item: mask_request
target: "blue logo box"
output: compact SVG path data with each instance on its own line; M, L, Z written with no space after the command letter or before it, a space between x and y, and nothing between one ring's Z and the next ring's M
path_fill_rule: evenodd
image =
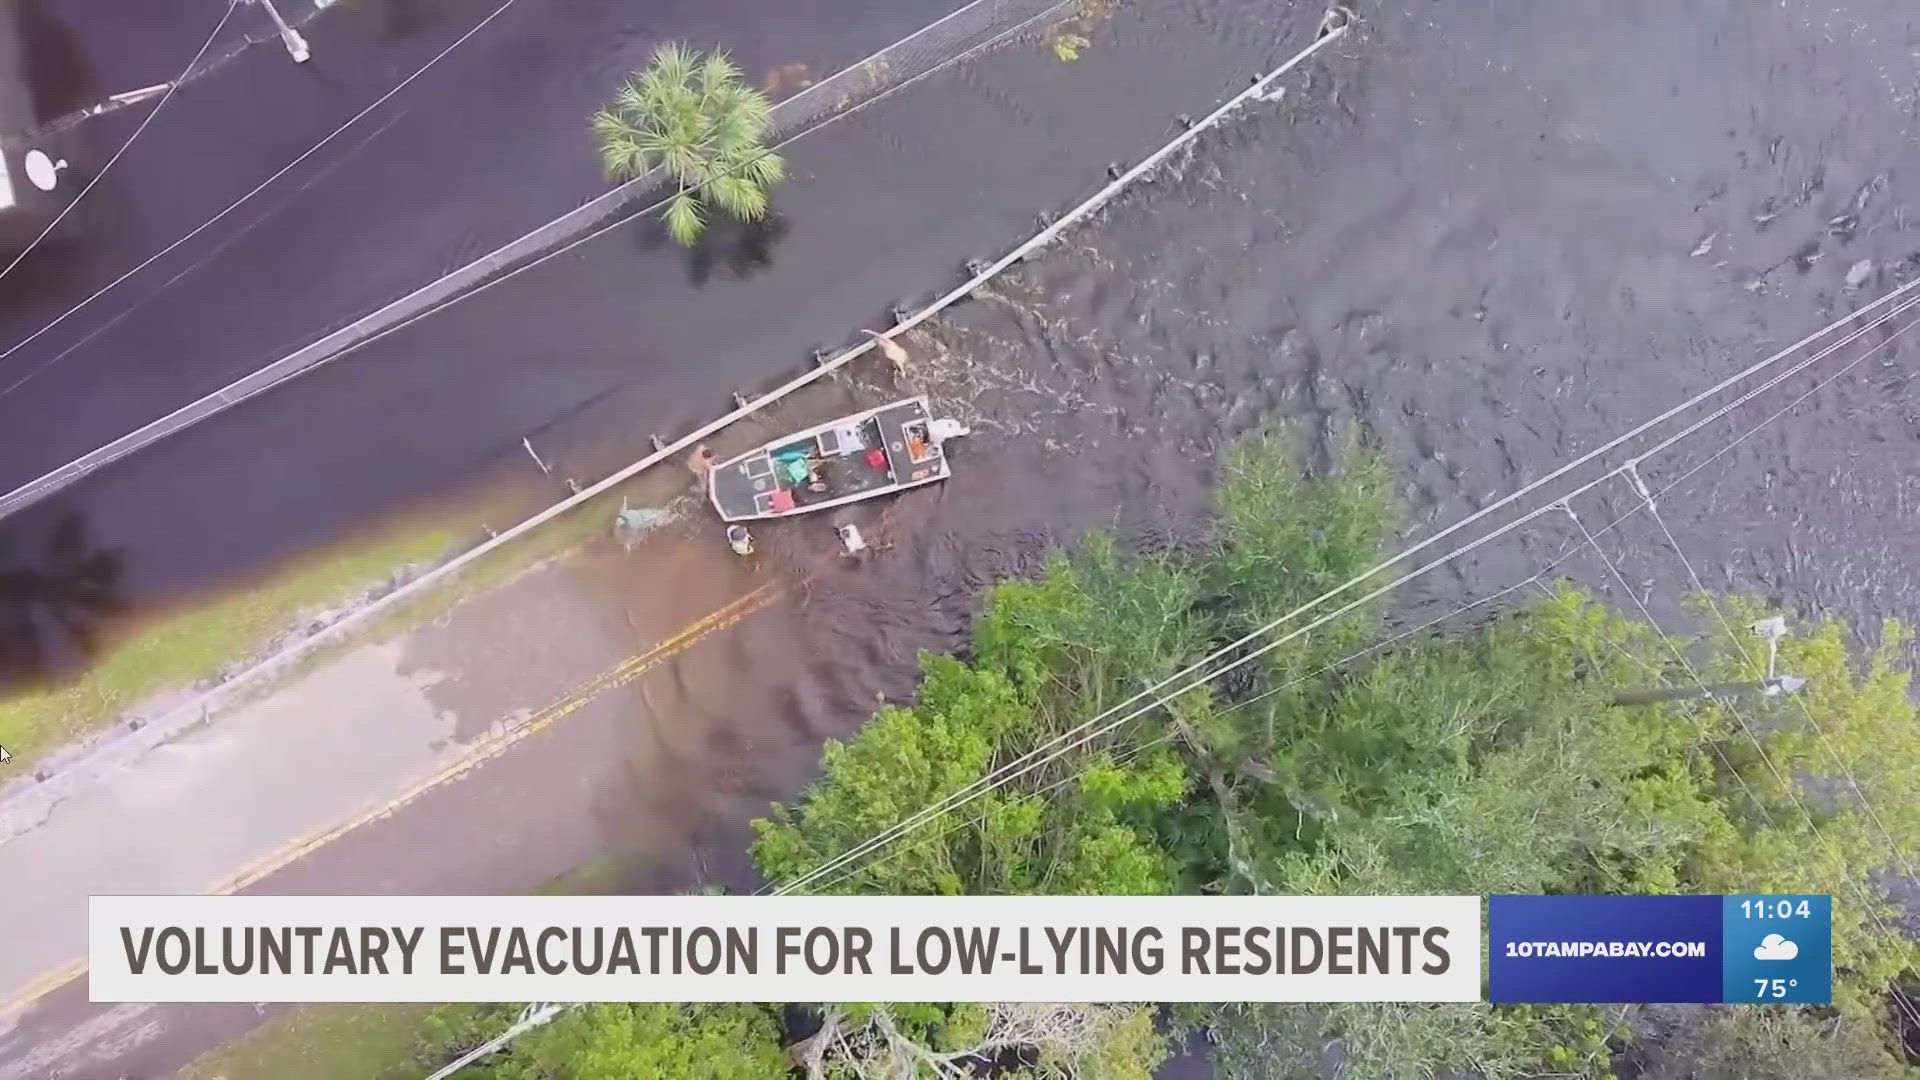
M1491 896L1489 900L1489 1000L1496 1003L1610 1003L1827 1002L1831 993L1831 902L1827 896Z

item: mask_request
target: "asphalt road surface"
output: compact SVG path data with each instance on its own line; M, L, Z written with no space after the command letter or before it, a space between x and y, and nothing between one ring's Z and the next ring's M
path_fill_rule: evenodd
M850 341L859 325L880 325L889 303L950 288L967 258L997 255L1033 232L1036 212L1062 210L1105 184L1108 163L1134 161L1166 141L1181 114L1201 114L1309 41L1321 10L1239 0L1223 6L1120 8L1076 62L1062 63L1036 34L946 70L806 137L787 150L791 180L776 194L776 217L763 228L719 227L692 253L669 244L651 220L623 226L89 477L82 483L0 522L0 567L11 572L12 597L0 596L0 631L19 671L70 672L87 662L86 638L114 619L247 576L351 528L506 470L531 469L520 439L528 436L559 474L590 482L646 452L646 434L682 432L724 410L730 393L777 381L809 362L813 348ZM302 301L306 271L282 247L249 235L227 252L242 279L202 308L182 307L174 291L134 316L169 323L111 336L194 359L223 335L264 341L282 321L275 305ZM64 406L101 414L177 382L157 364L126 384L87 378L79 353L0 403L0 438L39 447L35 433L58 434ZM334 199L268 220L354 249L421 251L458 234L478 211L416 191L421 212L390 228L344 227L371 190L335 188L331 179L310 190ZM592 170L578 124L602 89L599 81L565 108L528 99L513 108L562 113L530 119L501 106L515 128L560 129L576 157L568 166L513 152L532 174L494 177L511 192L543 188L540 170ZM464 61L507 75L509 98L522 71L564 66L566 40L530 26L518 37ZM383 173L439 166L435 150L352 159L376 190ZM369 303L401 287L343 254L342 288L359 288ZM40 396L27 415L5 413L27 391L42 396L65 384L71 402ZM592 70L605 38L581 32L584 61L564 71ZM447 129L422 103L399 121ZM490 247L492 240L461 245L448 266ZM876 46L909 33L890 20ZM445 153L478 152L464 133ZM276 77L306 78L279 63ZM459 104L458 83L442 104ZM314 33L316 64L326 44Z
M0 281L0 489L12 489L233 380L597 195L608 187L587 130L587 119L660 40L675 39L729 48L750 79L782 95L894 42L960 5L962 0L804 0L772 6L747 0L672 0L638 5L614 0L515 0L495 17L500 0L384 0L336 5L304 25L312 59L295 65L253 5L237 8L214 54L232 54L181 88L50 237ZM20 16L43 120L175 76L218 20L221 6L209 0L26 0ZM119 110L32 143L70 161L63 187L85 186L152 111L152 104ZM52 327L72 307L217 214L386 93L484 19L487 25L412 83L209 230ZM246 30L266 40L246 49Z

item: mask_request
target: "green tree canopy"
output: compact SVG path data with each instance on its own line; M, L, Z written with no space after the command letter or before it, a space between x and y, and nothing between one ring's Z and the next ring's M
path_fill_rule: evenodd
M1290 440L1270 433L1238 445L1226 464L1216 531L1196 550L1135 559L1102 535L1052 559L1036 580L1003 582L989 592L967 657L927 656L915 701L885 708L850 742L828 744L819 780L755 825L753 856L764 877L814 893L977 894L1815 893L1834 896L1834 1005L1681 1010L1638 1007L1330 1004L1181 1007L1177 1018L1206 1032L1223 1077L1607 1076L1624 1053L1651 1077L1873 1077L1913 1075L1896 1048L1889 989L1920 970L1920 955L1886 887L1920 855L1920 736L1900 659L1906 632L1889 624L1878 648L1856 662L1842 625L1823 622L1782 643L1779 666L1809 681L1798 694L1620 704L1624 690L1756 679L1766 663L1738 630L1764 612L1748 601L1701 597L1700 637L1672 639L1569 586L1483 624L1398 635L1371 604L1260 653L1235 645L1238 670L1194 690L1129 699L1371 567L1392 539L1394 512L1380 457L1349 446L1327 474L1305 471ZM814 1007L819 1030L781 1056L770 1017L752 1006L602 1006L569 1015L495 1066L517 1077L774 1075L789 1063L813 1080L961 1076L1148 1078L1167 1052L1151 1006L894 1004ZM886 829L992 776L991 789L840 870L808 876Z
M1615 705L1621 691L1686 681L1659 630L1615 615L1582 591L1562 585L1525 609L1483 624L1391 639L1380 610L1366 605L1005 784L818 883L826 891L937 893L1208 891L1318 894L1548 892L1802 892L1835 896L1836 1007L1792 1012L1793 1047L1872 1048L1893 1069L1888 987L1920 962L1881 881L1920 851L1920 742L1896 656L1904 635L1894 626L1862 665L1848 660L1842 626L1826 623L1784 643L1781 665L1810 681L1798 698ZM1350 446L1323 476L1303 470L1290 439L1266 434L1241 443L1226 461L1216 533L1200 551L1134 560L1097 535L1031 582L1007 582L990 591L969 659L929 658L919 700L884 712L852 743L828 747L821 781L759 825L754 857L770 880L791 880L1193 662L1355 576L1382 558L1395 524L1388 476L1380 457ZM1227 1076L1318 1076L1337 1060L1351 1076L1606 1074L1640 1016L1632 1008L1316 1005L1182 1010L1211 1033ZM1719 632L1675 642L1708 682L1754 679L1762 662L1731 632L1762 613L1753 604L1703 600L1701 623ZM1715 1046L1764 1051L1768 1039L1737 1041L1721 1023Z
M1899 1080L1914 1073L1894 1059L1871 1029L1836 1016L1802 1008L1756 1005L1693 1011L1689 1016L1663 1017L1662 1038L1646 1048L1641 1064L1648 1080Z
M759 220L768 212L768 192L784 176L784 160L766 147L772 107L765 95L743 83L740 72L724 52L701 53L673 42L658 47L646 68L622 87L611 104L594 116L592 124L608 174L617 178L634 178L664 168L675 187L663 213L668 233L681 244L693 244L708 223L711 204L742 220Z
M975 634L978 655L972 663L945 656L923 656L923 683L912 706L884 708L851 744L828 743L821 779L807 790L796 808L776 806L769 818L755 823L754 859L762 874L775 883L789 881L1053 739L1104 704L1117 704L1156 672L1169 672L1193 642L1185 620L1195 587L1188 577L1170 568L1129 569L1111 543L1100 537L1074 559L1056 558L1037 582L1008 582L993 591ZM909 834L879 858L863 859L808 886L805 891L896 894L1164 894L1176 890L1176 867L1152 836L1156 820L1185 797L1190 777L1177 753L1136 737L1151 722L1144 720L1092 741Z
M498 1080L630 1080L637 1077L672 1077L690 1080L739 1080L784 1075L788 1065L773 1015L761 1006L746 1004L640 1004L610 1003L577 1007L516 1041L508 1052L485 1067Z

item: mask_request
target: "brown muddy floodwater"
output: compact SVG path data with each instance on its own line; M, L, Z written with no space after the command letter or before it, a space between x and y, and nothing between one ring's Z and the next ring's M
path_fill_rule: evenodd
M877 690L908 692L915 649L959 646L984 585L1034 568L1047 547L1103 527L1146 547L1183 543L1204 529L1220 450L1239 433L1278 420L1302 428L1318 451L1352 432L1387 447L1402 479L1409 542L1433 533L1920 273L1920 146L1913 135L1920 92L1920 33L1911 8L1883 1L1788 2L1763 8L1733 3L1410 5L1365 10L1362 34L1275 105L1258 106L1162 176L964 306L919 342L923 387L974 425L948 484L863 512L890 515L897 546L814 594L811 622L826 629L816 664L861 668ZM1920 404L1910 386L1918 332L1888 343L1876 332L1641 465L1654 487L1680 476L1862 354L1866 359L1667 493L1660 512L1709 588L1758 594L1802 618L1837 614L1876 637L1881 618L1914 616L1920 552ZM1531 576L1580 535L1554 514L1400 589L1396 610L1427 618ZM1679 628L1687 571L1654 522L1640 514L1599 541L1658 619ZM1582 551L1561 565L1567 575L1632 611L1602 562ZM1636 504L1618 480L1575 503L1593 528Z
M680 889L692 872L744 880L745 821L813 776L820 741L855 733L878 696L901 701L914 692L919 651L962 649L985 587L1036 569L1049 548L1105 528L1142 550L1177 547L1205 534L1220 453L1237 435L1274 421L1294 424L1322 460L1331 441L1357 435L1386 447L1401 479L1408 542L1426 537L1908 279L1920 242L1910 212L1920 160L1912 132L1920 72L1913 19L1892 3L1858 0L1844 18L1821 5L1665 4L1632 2L1363 11L1362 31L1274 102L1255 107L1148 183L908 341L916 363L907 384L975 428L956 449L954 478L938 487L756 530L773 574L811 579L779 606L684 655L653 686L624 753L646 763L595 807L608 848L633 839L631 889ZM1802 619L1836 614L1875 636L1881 618L1913 614L1920 541L1911 517L1920 489L1920 412L1908 387L1916 335L1866 337L1641 466L1654 487L1708 462L1661 500L1661 515L1709 588L1758 594ZM1401 588L1392 607L1402 621L1430 618L1531 577L1580 538L1564 516L1551 515ZM1686 567L1644 514L1599 540L1636 594L1628 598L1592 552L1575 552L1559 569L1630 612L1640 599L1665 626L1685 628ZM765 425L798 426L902 393L889 373L865 366L853 380L787 402ZM858 567L834 567L832 524L851 520L882 548ZM1635 505L1618 480L1575 502L1593 528ZM674 532L721 551L718 525L697 515ZM622 571L616 558L578 587L615 594ZM1828 387L1742 439L1811 386L1846 369Z
M703 766L728 773L725 791L683 805L706 856L743 873L744 821L812 776L819 739L853 734L879 694L899 701L914 692L917 651L961 649L986 586L1036 569L1049 547L1107 528L1142 550L1184 545L1205 533L1220 453L1236 435L1276 420L1296 426L1323 461L1330 441L1356 434L1386 447L1401 477L1408 542L1426 537L1908 279L1920 239L1909 216L1920 160L1911 132L1920 68L1911 18L1891 4L1856 3L1851 17L1797 1L1769 8L1627 2L1368 11L1361 35L1274 104L1257 107L1160 175L909 342L917 362L909 384L973 425L945 485L755 531L775 559L816 560L833 549L832 522L851 521L887 547L861 566L824 574L789 609L674 675L679 697L732 728ZM1661 500L1661 515L1709 588L1757 594L1803 619L1836 614L1876 637L1881 618L1914 613L1920 414L1908 385L1917 335L1872 335L1642 464L1656 488L1726 449ZM1530 577L1581 539L1564 516L1551 515L1403 587L1392 599L1397 619L1427 619ZM1644 514L1599 539L1658 621L1684 629L1685 566ZM1592 552L1575 552L1559 569L1631 613L1636 607ZM900 393L890 375L863 368L864 379L795 424ZM1575 502L1594 529L1635 505L1618 480ZM676 887L685 863L636 875L638 888ZM1734 443L1806 390L1865 356L1813 397ZM1523 505L1547 503L1572 480Z
M956 313L968 378L947 389L983 420L977 467L937 499L966 504L927 541L952 563L930 562L915 591L969 598L968 577L1029 563L1046 539L1100 524L1191 526L1219 446L1235 432L1276 418L1365 430L1397 454L1414 528L1435 529L1873 296L1912 273L1920 31L1898 0L1790 0L1760 8L1727 0L1439 4L1361 4L1359 32L1288 80L1287 95L1203 140L1193 160L997 287L1013 306L989 300ZM1 616L50 668L80 664L60 622L103 596L131 610L203 589L483 474L526 476L525 434L568 476L601 477L642 451L646 431L680 432L713 415L730 390L767 384L892 300L945 288L962 258L1005 250L1038 209L1061 209L1099 180L1100 161L1134 159L1165 138L1171 113L1203 107L1304 42L1319 7L1266 0L1157 0L1115 7L1082 60L1062 65L1036 40L978 57L794 148L796 180L781 198L788 230L762 265L691 285L678 261L623 229L230 415L103 473L81 491L5 523ZM1699 474L1667 501L1668 520L1709 581L1870 622L1911 608L1913 431L1902 352L1886 351ZM1522 577L1564 539L1545 523L1409 590L1409 600L1463 596ZM1636 520L1614 537L1624 573L1667 612L1676 568ZM1757 414L1742 413L1647 465L1649 480L1675 475ZM1026 497L968 505L976 482ZM1597 522L1621 508L1616 491L1581 513ZM825 299L800 279L825 277L848 285ZM847 197L878 176L887 203Z

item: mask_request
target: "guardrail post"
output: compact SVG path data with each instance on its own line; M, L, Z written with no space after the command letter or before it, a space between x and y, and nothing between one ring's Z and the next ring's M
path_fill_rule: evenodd
M297 31L287 24L274 6L271 0L250 0L265 9L273 22L288 52L296 63L305 63L310 57L309 49L305 40Z

